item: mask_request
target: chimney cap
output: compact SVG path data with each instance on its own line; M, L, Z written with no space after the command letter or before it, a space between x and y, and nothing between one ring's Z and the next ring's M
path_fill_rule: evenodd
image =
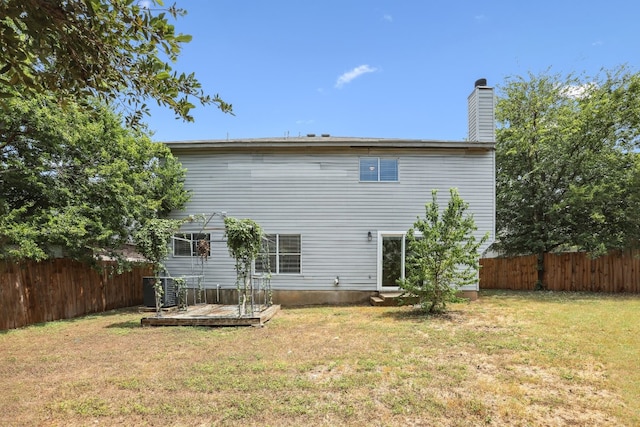
M483 86L487 86L487 80L486 78L483 78L476 80L474 86L475 87Z

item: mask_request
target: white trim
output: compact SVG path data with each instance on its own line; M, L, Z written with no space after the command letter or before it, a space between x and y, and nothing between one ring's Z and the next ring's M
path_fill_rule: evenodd
M400 181L399 178L400 173L399 158L397 157L391 157L369 156L362 156L358 158L359 170L359 183L397 183ZM366 180L362 180L362 161L365 159L375 160L377 164L375 166L377 175L376 179ZM381 164L383 160L386 161L395 161L395 180L382 179L381 174L382 176Z
M191 258L199 256L194 249L194 244L195 242L194 235L202 235L207 236L207 240L211 246L212 241L212 237L210 232L205 233L203 232L175 232L171 237L172 242L171 243L171 256L174 258ZM190 249L191 253L190 255L176 254L176 241L189 242ZM183 237L178 237L178 235L188 235L190 236L189 240ZM210 245L208 257L209 257L213 254Z
M377 278L376 287L378 291L386 291L395 292L401 289L397 286L382 286L382 265L383 237L402 237L402 246L401 250L403 255L406 253L406 231L378 231L377 238ZM401 264L401 278L404 278L405 264L405 256L402 255Z
M275 256L275 266L270 266L273 270L269 273L273 276L300 276L303 274L302 261L302 235L299 233L265 233L265 236L271 236L275 237L275 253L269 253L269 256ZM280 253L280 236L297 236L299 241L299 252ZM299 256L299 272L280 272L280 260L281 256ZM251 266L252 274L257 275L264 274L264 271L257 271L255 268L255 259L254 259Z

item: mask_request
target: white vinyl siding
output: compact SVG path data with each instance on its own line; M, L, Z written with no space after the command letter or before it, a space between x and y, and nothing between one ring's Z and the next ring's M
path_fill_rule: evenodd
M494 142L496 138L495 133L495 98L493 89L488 87L476 87L468 99L469 131L469 141L480 142Z
M183 152L175 149L175 154L187 171L185 187L193 192L184 210L172 214L172 218L185 218L190 215L225 211L228 216L254 219L268 234L302 235L300 250L300 274L280 274L271 279L272 288L278 290L373 291L377 290L377 239L368 240L369 230L376 237L381 230L407 231L419 216L424 217L426 203L431 201L431 189L438 189L438 202L442 208L448 204L449 188L456 187L464 200L468 202L478 228L476 238L494 230L494 152L489 150L409 150L328 149L324 152L264 150L237 153L230 149L224 152ZM229 255L224 236L224 224L217 215L209 224L211 236L211 256L203 263L205 287L235 289L236 273L234 260ZM359 159L372 158L397 159L401 169L401 180L390 185L361 185ZM166 263L172 275L200 273L201 265L182 258L171 257ZM201 225L186 223L182 232L198 232ZM338 287L333 283L336 277L340 277Z

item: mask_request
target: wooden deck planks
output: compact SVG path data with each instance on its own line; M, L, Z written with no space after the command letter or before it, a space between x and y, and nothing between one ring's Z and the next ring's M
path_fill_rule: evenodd
M190 306L186 312L172 312L161 317L145 317L141 319L141 326L249 326L262 325L271 319L280 309L280 305L273 305L260 312L256 312L252 315L238 316L238 307L235 305L227 305L207 304L205 305Z

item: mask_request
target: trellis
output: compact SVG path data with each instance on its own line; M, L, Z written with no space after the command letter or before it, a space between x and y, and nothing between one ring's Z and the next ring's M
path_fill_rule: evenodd
M257 256L255 250L252 256L241 259L236 257L236 278L235 287L238 294L238 317L251 316L273 305L272 296L270 260L268 238L262 234L260 227L251 220L239 220L229 217L224 212L214 212L207 217L202 214L203 223L198 233L191 233L190 239L174 235L171 239L187 242L191 250L191 275L177 278L182 289L176 289L177 294L184 290L184 294L177 295L178 302L184 301L184 305L178 304L180 309L186 309L188 305L187 295L189 290L193 291L193 304L207 303L206 291L204 287L204 265L208 258L213 240L194 239L194 234L204 234L214 231L224 231L230 254L235 257L229 245L227 222L232 221L247 221L256 225L260 231L260 249ZM261 274L253 274L253 267L258 256L263 267ZM211 221L216 217L220 217L225 223L225 227L210 226ZM198 266L200 271L197 275ZM199 266L195 264L199 261Z
M208 258L210 253L212 240L196 239L193 238L193 232L190 239L174 235L172 237L172 241L180 241L187 242L190 249L191 271L191 275L183 276L173 279L178 281L176 288L179 309L186 310L188 306L188 294L190 289L193 296L193 304L208 304L206 290L204 286L204 265ZM209 223L218 215L222 218L226 217L226 212L214 212L205 219L204 214L189 217L193 219L203 219L203 223L200 230L197 234L204 234L205 231L224 230L224 228L218 227L208 227ZM199 260L200 273L196 275L196 259Z
M249 280L247 288L242 287L240 283L244 283L244 277L242 277L243 281L240 281L241 276L237 274L236 281L236 288L239 294L238 303L238 316L248 315L252 315L256 312L260 312L273 305L272 297L270 261L268 239L265 235L261 235L262 246L265 250L260 252L260 260L265 270L260 274L250 274ZM250 264L254 264L258 259L253 259ZM249 300L249 304L245 303Z
M250 219L238 219L230 217L224 217L225 233L230 254L236 261L236 288L238 295L238 317L247 315L251 316L258 310L262 310L272 305L272 298L270 280L271 276L269 267L262 275L251 274L257 256L266 248L266 265L269 266L268 241L265 245L265 237L260 226Z
M188 291L191 290L193 295L193 304L207 304L206 292L204 286L204 264L208 257L210 242L206 242L206 248L204 243L200 240L196 242L193 238L189 239L174 235L171 241L180 241L187 242L191 250L191 275L174 278L174 282L177 280L184 279L184 284L179 281L176 287L176 291L179 301L184 300L184 306L179 303L179 309L186 309L188 305ZM195 265L196 259L193 247L193 243L197 243L198 258L200 261L200 273L196 274L197 265ZM202 255L205 248L207 256Z
M170 305L178 305L179 310L188 310L188 290L193 289L194 304L207 303L204 285L204 263L208 259L211 247L211 239L194 238L194 234L190 233L190 238L179 236L174 233L167 235L172 229L176 231L179 225L199 219L204 219L198 235L204 235L204 231L224 230L230 254L236 259L236 287L238 294L238 316L253 315L257 309L262 310L272 305L270 278L269 269L261 275L253 275L252 270L256 257L264 246L268 250L269 245L263 245L262 230L258 224L249 219L238 220L227 216L225 212L214 212L204 221L205 215L190 216L182 220L160 220L155 226L140 232L139 246L147 257L151 257L157 266L154 272L154 294L157 317L162 315L162 308L168 300ZM161 261L168 256L167 244L172 241L175 248L175 241L187 242L190 254L192 274L179 277L172 276ZM226 227L208 227L214 216L221 216ZM196 257L200 262L200 274L194 274L196 269L195 263ZM167 276L160 276L161 269L166 272ZM266 265L268 265L268 251Z

